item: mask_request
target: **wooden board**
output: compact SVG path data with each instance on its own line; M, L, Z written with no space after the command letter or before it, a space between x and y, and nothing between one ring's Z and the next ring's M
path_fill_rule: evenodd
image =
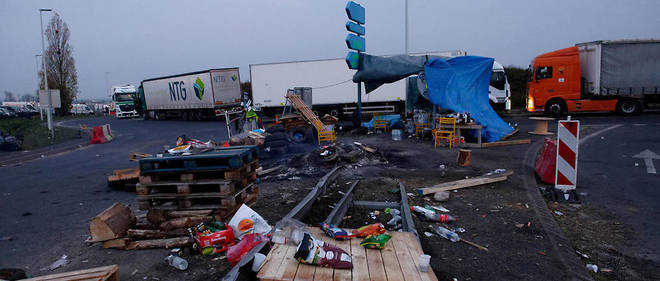
M75 271L61 273L36 277L23 280L36 281L57 281L74 280L85 281L83 280L118 281L119 279L119 275L118 271L119 267L116 265L107 266Z
M447 191L469 187L486 184L503 181L509 178L507 177L512 174L512 170L507 172L508 173L498 174L488 177L482 177L466 179L443 183L435 185L431 187L417 189L417 193L420 195L426 195L442 191Z
M511 145L522 144L529 144L531 143L531 139L522 139L520 140L500 141L495 142L483 143L481 145L482 148L496 147L501 146Z
M323 233L318 227L308 227L308 231L316 238L335 245L351 254L353 265L352 270L327 268L301 264L293 258L296 249L295 245L277 245L272 249L257 276L258 280L334 280L338 281L361 280L406 281L410 280L429 281L438 281L431 268L426 272L420 272L418 263L419 255L423 254L423 250L411 232L391 232L392 237L383 250L366 249L359 245L363 239L359 238L346 241L334 240Z

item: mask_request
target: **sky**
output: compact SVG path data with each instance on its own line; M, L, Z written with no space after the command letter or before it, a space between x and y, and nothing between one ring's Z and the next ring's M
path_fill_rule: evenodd
M249 81L249 64L346 57L345 0L296 0L190 1L142 0L138 1L116 0L110 1L64 0L39 1L21 0L0 0L0 91L11 91L18 95L35 92L38 86L36 55L41 53L39 8L51 8L68 24L71 34L71 43L78 73L79 99L107 99L109 86L123 84L136 84L145 79L214 68L239 67L241 81ZM537 55L583 42L601 40L660 38L660 0L544 0L479 0L441 1L409 0L409 53L451 50L463 50L472 55L492 57L504 65L526 66ZM366 52L379 56L405 53L405 5L403 0L357 0L366 10ZM44 13L44 26L52 15Z

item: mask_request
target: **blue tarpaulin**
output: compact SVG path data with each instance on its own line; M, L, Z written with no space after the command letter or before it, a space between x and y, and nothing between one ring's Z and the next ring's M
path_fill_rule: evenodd
M392 128L393 127L403 127L403 123L399 114L393 114L391 115L386 115L378 116L379 120L384 120L388 121L388 127ZM373 129L374 127L374 120L373 118L368 122L362 122L362 127L365 127L369 129Z
M515 130L501 119L489 104L488 90L494 59L490 58L474 56L462 56L445 60L438 58L430 60L424 67L430 101L437 106L457 112L469 112L476 123L482 125L482 137L486 142L498 141L504 136Z

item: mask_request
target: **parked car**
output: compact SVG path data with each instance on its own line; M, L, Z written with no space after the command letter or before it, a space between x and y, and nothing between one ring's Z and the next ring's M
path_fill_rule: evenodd
M33 115L29 112L24 110L20 107L7 106L3 106L1 107L13 114L12 118L31 118L32 116Z
M15 118L17 117L17 115L14 111L9 108L5 107L0 107L0 109L2 113L2 118L6 119Z

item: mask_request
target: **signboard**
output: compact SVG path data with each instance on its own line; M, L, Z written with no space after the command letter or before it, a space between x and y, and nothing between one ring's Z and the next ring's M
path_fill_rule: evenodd
M365 39L354 34L348 34L345 40L348 48L362 52L366 51L365 50Z
M45 90L39 90L39 103L40 107L44 108L48 108L49 106L49 93L47 92L50 92L52 104L53 109L54 108L61 108L60 91L59 89L51 89L47 91Z
M345 9L349 19L356 22L360 24L365 24L365 8L360 5L352 1L349 1L346 6Z
M346 24L346 28L348 32L349 31L355 33L359 35L365 35L365 27L350 21L349 20Z
M360 5L352 1L349 1L346 6L345 10L350 21L346 22L346 27L347 31L352 32L347 35L345 42L348 48L354 50L359 51L357 52L349 51L345 59L349 69L359 69L359 52L366 52L366 43L364 38L365 32L365 27L362 25L365 24L365 9Z
M345 60L348 65L349 69L358 69L359 61L359 54L356 52L349 51Z
M558 123L558 131L557 152L555 178L555 188L565 191L574 190L576 187L577 173L578 155L579 133L579 121L575 120L560 120Z

